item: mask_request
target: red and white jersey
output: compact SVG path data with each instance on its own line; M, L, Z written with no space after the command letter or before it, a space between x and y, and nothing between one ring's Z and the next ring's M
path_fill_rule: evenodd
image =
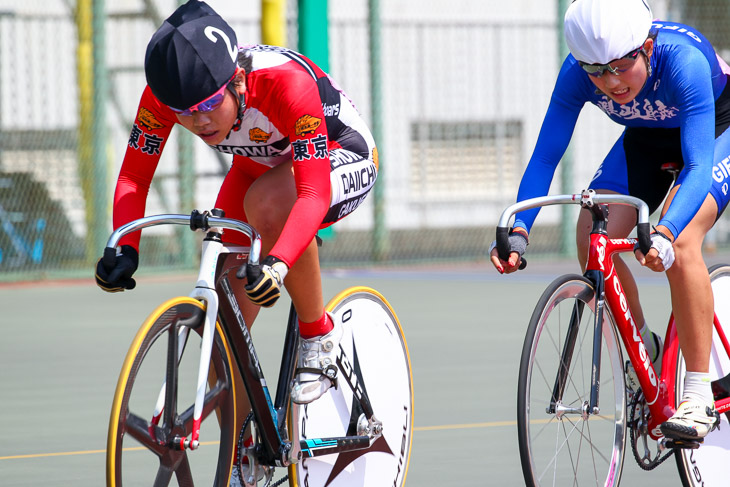
M330 176L332 168L338 164L336 149L344 149L374 163L377 169L377 154L374 141L365 123L349 99L324 72L304 56L288 49L272 46L252 45L240 47L239 63L246 73L245 111L234 128L220 144L211 147L221 152L233 154L233 165L251 174L259 174L286 161L292 161L298 197L280 237L270 253L290 265L296 261L320 227L337 193L343 191ZM162 151L177 118L170 108L160 102L147 86L143 93L118 180L115 194L113 223L115 228L144 215L147 194ZM124 238L121 243L138 247L139 232ZM239 192L236 196L242 203L244 195Z

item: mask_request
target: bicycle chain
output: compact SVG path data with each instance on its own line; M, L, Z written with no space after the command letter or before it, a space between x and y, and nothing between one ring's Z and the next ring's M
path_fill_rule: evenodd
M288 474L281 479L270 486L271 487L277 487L287 481L288 481Z
M244 438L246 429L249 424L253 419L253 412L250 412L244 421L240 431L239 438L237 444L237 451L236 464L238 467L239 479L243 484L243 480L239 478L242 471L243 473L242 457L242 453L244 446ZM277 487L281 485L288 480L288 474L281 479L270 485L266 484L265 483L264 487Z
M640 468L646 471L653 470L669 458L674 453L673 449L669 450L665 455L657 460L651 460L650 465L645 465L642 461L639 455L636 444L637 434L637 425L640 418L636 418L636 410L639 403L644 401L644 397L640 388L639 390L634 393L630 405L630 415L628 425L632 451L632 452L636 462Z
M243 471L242 466L242 453L244 445L244 435L247 427L253 418L253 412L250 412L247 416L242 425L237 443L236 454L236 464L238 467L239 475Z

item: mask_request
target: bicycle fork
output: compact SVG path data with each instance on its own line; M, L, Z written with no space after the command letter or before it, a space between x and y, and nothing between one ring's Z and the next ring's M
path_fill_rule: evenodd
M590 399L577 408L562 406L562 399L567 381L585 304L581 301L577 301L574 305L562 352L550 403L546 411L550 414L555 414L559 420L566 414L579 414L586 421L591 414L599 414L600 365L601 361L603 316L605 307L604 290L605 284L602 273L595 271L587 271L586 276L594 285L596 299L593 328L593 344Z
M199 366L194 407L193 422L190 438L175 438L173 442L176 447L181 450L188 448L193 451L199 447L199 436L208 377L218 308L218 298L213 285L214 276L208 273L207 269L215 269L215 264L222 248L221 242L206 239L203 244L201 269L196 286L190 296L206 303L204 326L200 352L201 356ZM171 396L167 402L167 380L164 379L153 413L150 430L151 435L155 426L157 426L163 414L165 404L173 400ZM172 324L181 328L177 331L176 343L173 348L177 350L176 357L168 357L168 360L176 360L176 366L180 362L191 326L199 326L198 322L191 325L181 324ZM177 369L169 363L168 368Z

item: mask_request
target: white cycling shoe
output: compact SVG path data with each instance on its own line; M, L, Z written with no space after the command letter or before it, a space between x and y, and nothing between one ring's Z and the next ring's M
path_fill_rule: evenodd
M307 404L319 398L331 387L336 384L336 379L338 370L336 361L343 332L340 324L329 315L334 325L333 329L325 335L308 339L300 338L298 365L291 393L291 401L297 404Z
M674 415L659 426L665 437L676 440L698 440L702 439L718 426L720 421L719 415L713 405L707 405L706 403L693 399L689 399L681 402Z

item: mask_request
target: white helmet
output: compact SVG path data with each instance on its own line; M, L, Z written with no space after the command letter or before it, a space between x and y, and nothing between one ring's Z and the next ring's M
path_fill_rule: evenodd
M588 64L607 64L626 55L642 46L650 31L653 19L651 10L645 0L575 0L567 10L564 20L564 30L567 44L571 52L576 59Z

